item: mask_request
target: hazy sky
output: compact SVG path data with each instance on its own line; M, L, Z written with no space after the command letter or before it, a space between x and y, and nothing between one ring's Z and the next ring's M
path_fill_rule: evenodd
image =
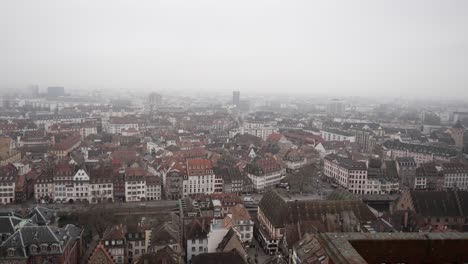
M468 0L424 0L353 1L273 0L147 0L128 1L112 0L0 0L0 87L23 87L35 83L43 87L61 85L67 87L168 90L173 89L215 89L229 91L236 89L246 92L299 92L359 95L395 93L468 96Z

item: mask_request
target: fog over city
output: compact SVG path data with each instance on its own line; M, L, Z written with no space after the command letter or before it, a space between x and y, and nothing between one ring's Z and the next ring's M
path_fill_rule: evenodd
M221 264L283 264L468 263L468 0L231 0L0 0L0 264Z
M161 1L81 0L61 1L5 0L0 2L0 90L13 90L35 84L42 86L64 86L71 90L90 89L124 91L176 90L189 92L198 91L219 91L228 93L235 89L243 89L247 93L367 96L371 95L449 97L468 96L468 73L468 2L463 0L379 1L368 0L350 1L285 1L257 0L220 1L214 0L184 1L179 0Z

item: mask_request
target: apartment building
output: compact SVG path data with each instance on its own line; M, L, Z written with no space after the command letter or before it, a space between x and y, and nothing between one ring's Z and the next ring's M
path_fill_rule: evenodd
M244 168L247 173L248 178L252 180L254 190L258 192L262 192L266 189L274 186L280 183L281 179L285 176L285 169L281 167L281 164L277 161L275 157L257 157L250 163Z
M199 193L210 194L215 192L216 183L216 179L211 161L207 159L188 159L187 162L187 175L184 175L183 186L183 194L184 196L192 194L201 194Z
M336 154L329 154L324 159L324 175L339 185L353 193L358 194L365 194L367 186L367 166L365 162L356 162L348 158L340 156Z

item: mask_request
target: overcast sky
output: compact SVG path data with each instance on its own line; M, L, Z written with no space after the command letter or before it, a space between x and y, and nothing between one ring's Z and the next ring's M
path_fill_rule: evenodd
M173 0L123 1L115 0L0 0L0 87L23 87L29 85L95 88L149 90L183 89L188 90L204 89L230 91L236 89L246 92L330 93L340 95L360 95L393 93L468 96L468 1L434 0L362 0L323 1L303 0L189 0L185 1Z

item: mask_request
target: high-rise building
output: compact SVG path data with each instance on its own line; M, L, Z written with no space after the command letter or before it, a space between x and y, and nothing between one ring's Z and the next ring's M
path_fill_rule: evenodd
M50 97L56 97L63 96L65 95L65 91L64 87L48 87L47 90L47 96Z
M148 98L148 102L149 110L151 111L155 110L159 107L161 106L162 102L162 97L159 93L153 92L149 94Z
M233 91L233 103L236 107L240 107L240 91Z
M344 114L345 111L344 102L338 99L332 99L328 104L327 109L328 113L333 115L337 115L339 116Z

